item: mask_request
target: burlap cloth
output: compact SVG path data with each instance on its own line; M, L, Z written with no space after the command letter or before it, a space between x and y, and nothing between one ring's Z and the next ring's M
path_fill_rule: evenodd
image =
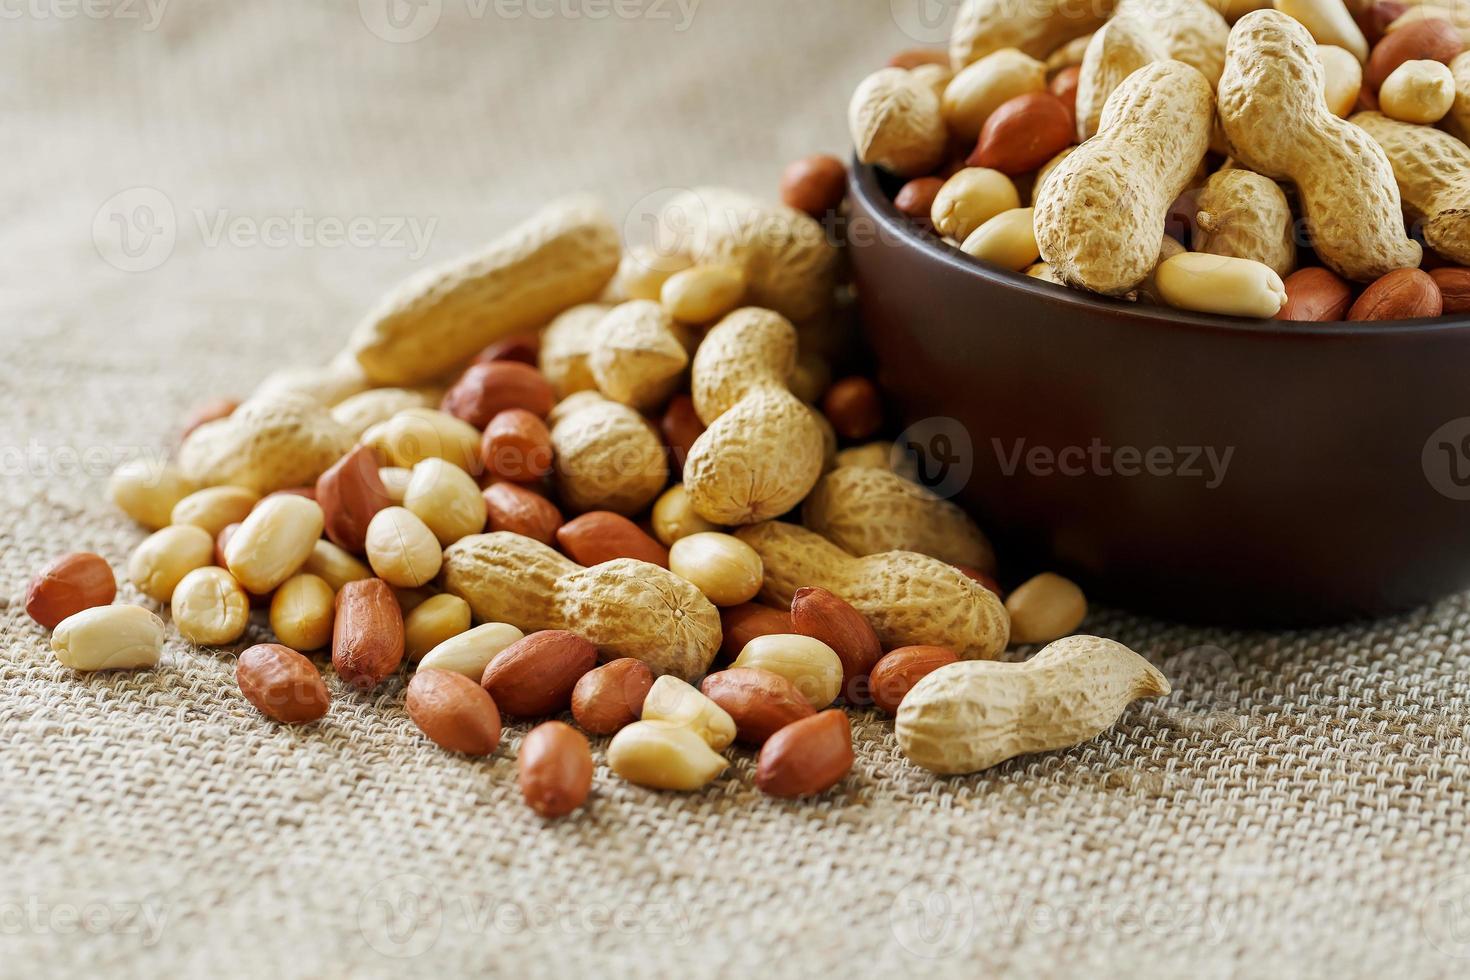
M1102 612L1087 627L1143 650L1175 680L1173 697L1129 710L1116 730L1074 750L1024 759L978 776L940 780L908 766L876 716L854 716L859 761L840 789L814 803L771 802L751 788L752 756L736 750L730 775L697 796L648 793L599 771L593 802L572 819L545 825L522 806L514 783L515 725L494 759L476 762L437 751L407 721L398 684L367 698L341 694L326 721L303 732L264 723L235 690L232 651L195 650L175 637L156 672L79 677L60 667L21 608L25 581L44 560L69 549L97 550L120 568L142 533L103 502L100 478L119 457L166 448L184 409L203 395L246 392L274 366L329 358L356 319L390 281L477 244L554 193L590 188L636 225L645 193L715 181L770 193L783 160L816 149L842 151L849 89L944 4L704 0L686 29L676 4L628 1L603 20L597 0L424 1L433 31L407 44L375 36L375 0L199 3L99 8L42 0L5 5L0 62L6 65L0 339L0 554L0 975L250 975L278 976L792 974L1089 976L1464 975L1470 944L1466 835L1467 603L1464 596L1387 623L1297 634L1206 632ZM434 226L424 255L396 219ZM426 22L401 21L400 42Z

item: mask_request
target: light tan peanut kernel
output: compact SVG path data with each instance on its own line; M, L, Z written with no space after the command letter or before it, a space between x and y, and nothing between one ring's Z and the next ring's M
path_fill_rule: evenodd
M198 488L174 466L139 458L120 464L109 479L108 494L112 502L132 519L150 530L156 530L172 523L172 511L178 503Z
M195 644L207 646L221 646L233 643L243 635L249 621L250 607L249 597L230 573L218 567L203 567L190 572L178 583L171 600L171 611L174 624L184 638Z
M433 580L440 570L442 559L442 549L435 535L417 515L403 507L389 507L379 512L369 524L365 545L369 562L374 572L388 584L400 588L417 588Z
M283 396L308 398L325 408L331 408L369 388L370 384L361 367L350 354L342 353L335 357L327 364L290 367L277 370L262 381L251 395L251 399L268 399Z
M1093 34L1082 61L1077 89L1075 114L1077 138L1085 141L1097 132L1106 101L1128 76L1143 66L1166 58L1162 43L1150 25L1130 16L1117 16Z
M588 360L597 327L603 316L613 307L602 304L583 304L570 309L555 318L543 333L538 358L538 365L543 375L560 397L564 398L576 392L596 389L596 382L591 373ZM657 300L656 294L650 297L629 297Z
M302 395L284 394L250 399L228 417L203 425L191 432L180 446L178 462L184 476L201 486L231 485L245 487L264 494L283 489L313 485L322 473L352 448L351 436L322 403Z
M417 408L432 408L439 402L428 389L378 388L362 392L346 399L332 409L331 414L342 426L352 440L357 440L371 427L386 421L402 411Z
M1156 287L1165 303L1174 308L1232 316L1267 318L1275 317L1287 299L1284 282L1270 267L1252 260L1190 251L1161 262L1155 275Z
M473 477L458 467L441 459L427 459L415 464L411 472L411 478L404 495L403 506L421 519L429 528L442 546L448 546L463 537L483 531L486 521L486 505L478 484Z
M227 525L243 522L260 500L260 495L252 490L235 486L214 486L197 491L182 499L172 510L171 524L189 524L202 528L212 536L217 536Z
M658 240L685 243L699 264L729 264L743 269L746 279L745 303L771 309L798 323L825 315L832 307L838 269L838 252L823 226L804 213L783 205L769 205L737 191L715 187L698 187L672 197L659 212Z
M318 650L330 643L333 628L335 591L324 579L310 574L297 574L283 582L272 597L269 613L271 628L282 645L299 652Z
M667 459L659 436L637 411L591 392L580 392L564 400L552 411L550 432L557 490L563 504L570 511L608 510L627 516L640 512L660 494L668 480Z
M472 615L469 606L462 598L446 594L440 594L428 598L405 616L405 654L408 660L416 663L442 643L469 630L472 623Z
M498 532L465 538L445 551L443 583L447 592L465 598L480 621L509 623L528 632L543 630L573 630L595 645L604 661L626 656L643 661L656 674L671 674L686 679L702 675L721 645L722 629L718 610L692 585L662 567L631 559L617 559L584 569L551 548L521 535Z
M402 505L407 494L409 484L412 478L413 472L411 468L401 467L381 467L378 472L390 503Z
M1378 94L1380 108L1384 115L1403 122L1431 125L1440 121L1449 111L1455 100L1455 80L1448 66L1433 60L1413 60L1405 62L1393 71L1383 83Z
M225 550L226 562L230 572L247 591L260 595L268 594L302 568L324 530L323 509L313 500L299 495L278 495L262 501L253 509L230 538Z
M1211 6L1220 12L1229 24L1233 24L1246 14L1256 10L1270 8L1272 4L1271 0L1208 0Z
M942 100L944 92L953 77L953 73L947 66L936 64L924 64L908 69L913 80L918 83L930 88L938 99Z
M1000 213L1019 207L1020 201L1015 185L1008 176L996 170L978 167L967 167L957 172L946 181L935 198L930 217L935 229L942 235L962 242L978 227Z
M961 245L961 250L971 256L1013 271L1021 271L1038 259L1039 251L1034 231L1034 208L1016 208L998 214L977 228Z
M854 467L872 467L891 470L894 444L886 441L878 441L852 447L839 451L835 459L835 468Z
M1074 582L1053 573L1042 573L1026 581L1007 596L1005 606L1011 620L1011 642L1021 644L1050 642L1071 634L1081 625L1087 614L1087 603L1082 591Z
M1208 148L1213 122L1213 95L1207 78L1178 61L1163 61L1146 65L1128 77L1107 100L1099 132L1058 164L1036 196L1034 232L1041 257L1067 285L1119 297L1135 289L1154 269L1169 207L1190 182ZM1098 201L1114 201L1113 206L1099 210Z
M739 530L736 534L762 556L765 574L761 595L764 602L786 609L798 589L809 586L824 588L852 605L874 628L886 649L916 645L946 646L963 659L994 659L1006 649L1009 620L997 595L944 561L912 552L894 552L857 558L815 533L790 524L768 522Z
M1261 10L1243 16L1231 33L1226 69L1219 86L1219 116L1233 156L1246 167L1272 179L1294 182L1314 248L1324 264L1347 279L1370 281L1396 269L1418 267L1422 248L1406 236L1395 175L1382 149L1361 130L1333 115L1326 103L1324 74L1311 36L1301 24L1277 10Z
M1353 115L1351 122L1368 133L1387 155L1402 194L1404 209L1410 219L1423 225L1425 239L1436 252L1461 265L1470 265L1470 160L1470 147L1451 136L1435 129L1392 120L1378 113L1366 112Z
M942 162L948 138L941 102L928 82L901 68L884 68L868 76L856 88L849 104L848 117L849 131L861 163L876 165L899 176L917 176L931 171Z
M1048 263L1036 262L1026 268L1023 273L1029 277L1057 285L1065 286Z
M707 520L720 525L748 524L782 514L798 504L815 484L823 469L826 452L825 436L814 411L789 391L787 384L795 365L797 336L790 322L772 311L749 307L733 312L710 331L693 359L693 397L697 413L707 427L694 443L684 464L684 484L696 511Z
M713 750L696 732L682 725L655 721L638 721L624 727L614 736L607 749L607 763L616 774L634 784L653 789L692 791L700 789L718 777L728 766L727 761Z
M515 627L505 623L491 622L469 629L447 638L423 655L418 669L442 669L462 674L479 682L490 662L505 649L524 638L525 633Z
M699 265L673 274L663 285L659 297L663 306L674 319L687 324L706 324L721 318L739 305L745 291L745 277L742 268L726 265Z
M161 657L165 633L164 622L149 610L134 605L108 605L86 609L62 620L52 633L51 645L57 659L62 665L74 670L87 672L100 670L149 668L157 665Z
M832 381L831 366L823 356L813 353L799 353L797 365L791 377L789 386L792 393L805 403L812 404L818 401L830 388Z
M956 504L939 498L926 488L892 473L885 458L882 466L843 466L824 476L802 507L803 524L854 555L870 555L893 551L906 551L930 555L952 564L961 564L992 574L995 568L994 548L974 521Z
M599 390L609 399L645 412L660 407L678 386L689 359L673 318L657 302L634 300L615 307L604 316L597 326L589 351L588 366Z
M926 675L904 696L897 713L895 729L901 751L912 763L940 774L957 774L981 771L1016 756L1078 745L1112 726L1131 702L1142 697L1158 697L1170 693L1169 683L1158 670L1133 651L1114 641L1088 636L1075 636L1055 641L1025 663L965 662L947 665Z
M410 468L426 459L435 458L444 460L470 472L478 472L480 468L480 432L466 422L437 409L410 409L398 413L387 421L371 427L362 437L362 442L376 449L390 466Z
M669 278L693 265L693 260L685 253L674 251L663 251L651 246L643 245L628 249L622 257L614 282L614 286L621 299L659 301L663 287Z
M1324 73L1324 94L1329 111L1341 118L1346 118L1355 110L1362 87L1363 75L1363 65L1351 52L1335 45L1319 45L1315 48Z
M621 253L618 233L601 206L589 197L574 197L553 202L478 252L404 282L359 326L350 348L370 378L380 385L411 385L429 382L462 367L486 346L505 337L535 329L569 307L596 299L615 273Z
M701 517L694 511L687 492L682 483L673 485L661 495L654 505L651 516L651 522L655 535L662 544L669 547L682 538L696 533L719 531L719 527Z
M682 537L674 542L669 551L669 569L693 584L716 606L731 606L750 601L759 591L763 577L762 563L759 556L747 545L730 535L718 532L701 532Z
M1359 63L1367 62L1369 47L1366 39L1342 0L1274 0L1275 8L1303 25L1318 43L1338 47L1350 52Z
M1016 48L1036 58L1043 58L1067 42L1098 29L1112 13L1114 5L1110 0L1085 4L1072 3L1067 0L1036 0L1022 8L1003 0L964 0L956 16L951 33L950 56L952 66L958 70L999 49Z
M1247 170L1231 169L1213 174L1199 193L1194 247L1196 251L1254 260L1268 266L1280 276L1287 276L1294 270L1296 262L1295 225L1289 202L1279 186L1272 180Z
M974 142L990 115L1004 103L1017 96L1046 90L1046 67L1044 63L1016 49L1003 47L958 70L945 89L942 101L943 120L957 139ZM905 176L915 176L932 168L925 169Z
M736 723L725 710L687 682L666 674L655 680L643 703L641 718L646 721L661 721L685 727L693 731L715 751L721 751L734 742L736 734Z
M831 704L842 690L843 670L840 658L826 643L811 637L792 633L760 636L750 640L733 662L732 667L764 670L780 675L794 685L816 710L820 710Z
M188 523L162 528L140 543L129 558L128 575L133 585L146 596L161 603L168 603L180 581L192 570L212 565L214 558L215 539L204 529Z
M331 542L324 539L315 543L311 554L303 565L301 571L320 577L335 591L339 591L348 582L372 578L373 574L370 568L350 553Z
M1138 297L1141 302L1162 306L1166 304L1159 292L1157 284L1157 275L1158 267L1165 261L1188 250L1176 239L1168 235L1162 235L1159 257L1154 269L1143 283L1138 287Z
M420 587L412 588L396 587L390 589L403 617L408 616L420 606L440 593L431 584Z

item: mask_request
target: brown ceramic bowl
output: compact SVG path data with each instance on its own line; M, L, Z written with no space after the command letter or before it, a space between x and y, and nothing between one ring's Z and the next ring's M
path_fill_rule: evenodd
M1470 317L1367 324L1294 324L1197 315L1092 297L976 262L908 222L891 205L892 190L869 168L853 166L850 251L865 329L881 366L879 380L915 443L931 453L929 477L971 510L997 544L1007 580L1044 568L1074 576L1099 600L1175 618L1242 626L1319 624L1410 609L1470 585Z

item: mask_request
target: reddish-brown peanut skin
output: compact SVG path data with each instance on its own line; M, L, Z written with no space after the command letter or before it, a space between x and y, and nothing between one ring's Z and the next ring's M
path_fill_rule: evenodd
M896 714L903 697L925 676L942 667L959 661L957 655L947 648L936 646L910 646L892 650L880 660L870 675L870 692L875 706L891 715Z
M534 717L555 714L567 709L576 683L596 665L596 648L586 639L568 631L548 630L531 634L508 647L489 662L482 676L481 685L506 714L519 717Z
M344 682L361 690L372 689L398 669L404 655L405 640L402 613L392 589L379 578L346 583L337 595L332 648L333 667Z
M561 526L556 533L557 544L570 557L580 565L591 566L621 558L636 559L667 568L669 557L667 549L632 521L620 515L606 511L593 511L584 514Z
M765 669L733 668L708 675L700 685L701 691L729 714L737 725L737 740L749 744L762 744L784 727L816 713L810 702L792 682Z
M1072 113L1060 97L1050 92L1033 92L1010 99L995 110L984 124L975 149L967 161L971 166L988 167L1013 176L1035 170L1073 142L1075 128Z
M866 692L856 682L869 674L883 655L881 642L873 628L855 608L828 590L812 587L804 587L797 590L792 599L791 619L794 632L820 640L832 648L841 660L844 674L843 693L850 704L867 704Z
M1280 320L1306 322L1327 322L1344 320L1352 303L1352 289L1346 281L1325 267L1310 267L1296 270L1284 280L1288 299L1274 319Z
M540 334L518 334L493 343L484 349L474 360L478 363L486 363L498 361L514 361L531 365L536 365L540 346Z
M1470 269L1459 267L1443 267L1432 270L1429 274L1441 290L1443 314L1458 314L1470 312Z
M316 485L315 496L323 511L326 535L333 542L351 552L362 554L367 526L375 515L392 503L379 474L382 462L374 448L360 444L321 475Z
M555 818L569 814L584 805L590 791L593 775L593 763L587 739L574 729L559 721L550 721L533 728L522 741L518 757L518 783L526 804L539 815L546 818Z
M27 591L25 608L28 615L45 629L53 629L63 620L86 609L110 604L116 596L116 579L106 560L95 554L78 552L65 555L48 563L31 581Z
M1464 49L1464 42L1457 28L1444 19L1426 19L1400 28L1387 34L1373 49L1365 67L1363 83L1366 91L1377 93L1385 79L1407 60L1432 60L1447 64Z
M535 367L515 361L503 360L474 364L466 370L444 396L440 409L482 430L498 413L512 408L522 408L544 419L555 403L555 394L550 385Z
M849 718L842 709L830 709L787 726L768 739L759 754L754 782L758 789L770 796L792 798L820 794L835 785L850 771L854 759Z
M1081 71L1081 65L1074 65L1063 69L1052 79L1049 85L1050 92L1059 98L1075 121L1075 105L1077 92Z
M845 196L847 180L846 166L841 161L829 155L815 155L794 161L784 170L780 184L780 196L784 204L819 219L840 206Z
M883 414L880 396L873 382L864 377L848 377L835 382L823 398L822 409L839 436L849 440L860 440L872 436L882 426Z
M553 451L549 430L543 420L532 412L519 408L513 408L498 413L485 428L481 445L481 455L488 474L504 480L517 481L533 481L547 475L552 469Z
M642 662L632 658L620 658L588 672L577 681L571 697L571 711L578 725L586 732L598 735L611 735L640 718L643 704L654 681L651 670Z
M501 719L493 698L478 684L460 673L444 670L429 669L416 672L407 687L406 708L411 719L422 732L439 746L449 751L478 756L489 755L495 751L501 736Z
M530 489L512 483L500 482L486 488L483 494L487 507L487 531L505 531L520 534L548 545L554 545L556 532L563 523L563 515L550 500Z
M1352 321L1381 321L1441 316L1443 303L1438 285L1427 273L1419 269L1399 269L1385 275L1369 285L1349 309L1347 320Z
M669 450L671 464L680 472L692 446L704 431L705 427L695 411L692 399L689 395L678 395L671 400L660 421L660 429L665 445Z
M937 177L920 177L909 181L902 186L894 199L894 204L899 212L910 218L927 225L931 223L931 216L934 202L945 181Z
M722 625L723 637L720 656L730 659L737 657L749 641L759 636L793 632L793 623L789 612L753 603L746 603L719 609Z
M312 661L298 652L280 644L260 644L243 651L237 661L236 680L241 692L254 707L269 718L284 724L306 724L319 720L330 708L330 695L319 670Z

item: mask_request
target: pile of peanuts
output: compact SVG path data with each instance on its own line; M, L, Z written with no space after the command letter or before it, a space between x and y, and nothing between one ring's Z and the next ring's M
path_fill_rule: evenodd
M983 263L1071 289L1196 312L1293 321L1390 320L1470 313L1470 15L1463 4L1425 5L1388 0L1274 0L1211 0L1127 0L1078 6L1061 0L1040 0L1021 10L1000 0L968 0L960 9L949 50L904 50L857 86L848 112L858 159L903 180L893 205L921 228Z

